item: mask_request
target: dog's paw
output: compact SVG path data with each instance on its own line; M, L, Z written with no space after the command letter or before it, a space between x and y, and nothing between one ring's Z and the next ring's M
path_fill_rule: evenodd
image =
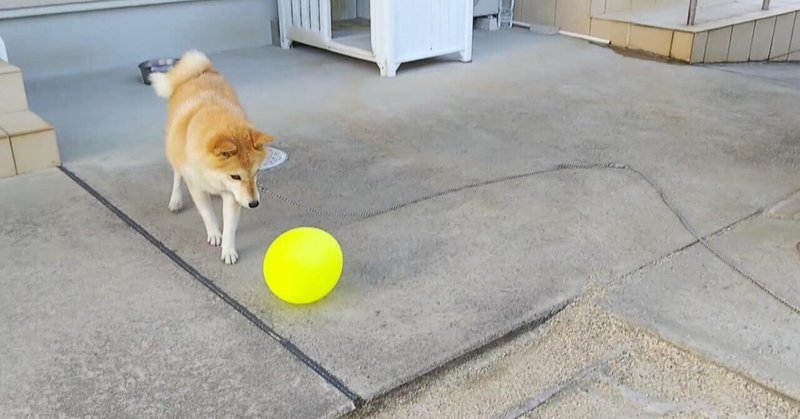
M217 231L213 231L215 232L209 232L207 236L207 242L211 245L215 247L217 247L221 245L222 241L222 236L221 232Z
M174 213L178 212L183 209L183 202L181 198L171 198L168 206L170 211Z
M230 265L235 264L238 260L239 256L237 251L233 248L223 248L221 258L225 264Z

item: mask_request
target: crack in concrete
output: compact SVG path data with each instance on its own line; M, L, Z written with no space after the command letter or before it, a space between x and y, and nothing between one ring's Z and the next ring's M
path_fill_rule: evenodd
M651 267L656 266L670 259L674 256L699 244L701 244L699 240L695 239L689 243L652 260L630 271L619 276L608 284L611 287L617 287L629 280L635 275L642 272ZM764 208L761 208L749 214L703 236L704 240L708 241L727 233L740 225L757 217L764 213Z

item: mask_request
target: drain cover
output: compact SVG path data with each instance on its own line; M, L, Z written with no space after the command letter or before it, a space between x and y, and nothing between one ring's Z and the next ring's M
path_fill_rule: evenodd
M281 150L272 147L268 147L268 156L264 161L261 166L261 171L268 171L273 170L285 163L287 161L288 157L287 153Z

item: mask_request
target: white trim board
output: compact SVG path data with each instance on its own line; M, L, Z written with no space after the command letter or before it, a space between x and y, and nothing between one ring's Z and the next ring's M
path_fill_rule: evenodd
M7 19L41 16L103 10L138 7L177 3L207 1L205 0L105 0L103 1L88 1L72 3L17 8L0 10L0 20Z

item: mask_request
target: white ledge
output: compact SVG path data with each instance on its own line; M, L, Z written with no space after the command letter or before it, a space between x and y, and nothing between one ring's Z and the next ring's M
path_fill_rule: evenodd
M177 3L203 1L205 0L106 0L102 1L90 1L62 4L46 5L5 9L0 9L0 20L71 13L138 7Z

